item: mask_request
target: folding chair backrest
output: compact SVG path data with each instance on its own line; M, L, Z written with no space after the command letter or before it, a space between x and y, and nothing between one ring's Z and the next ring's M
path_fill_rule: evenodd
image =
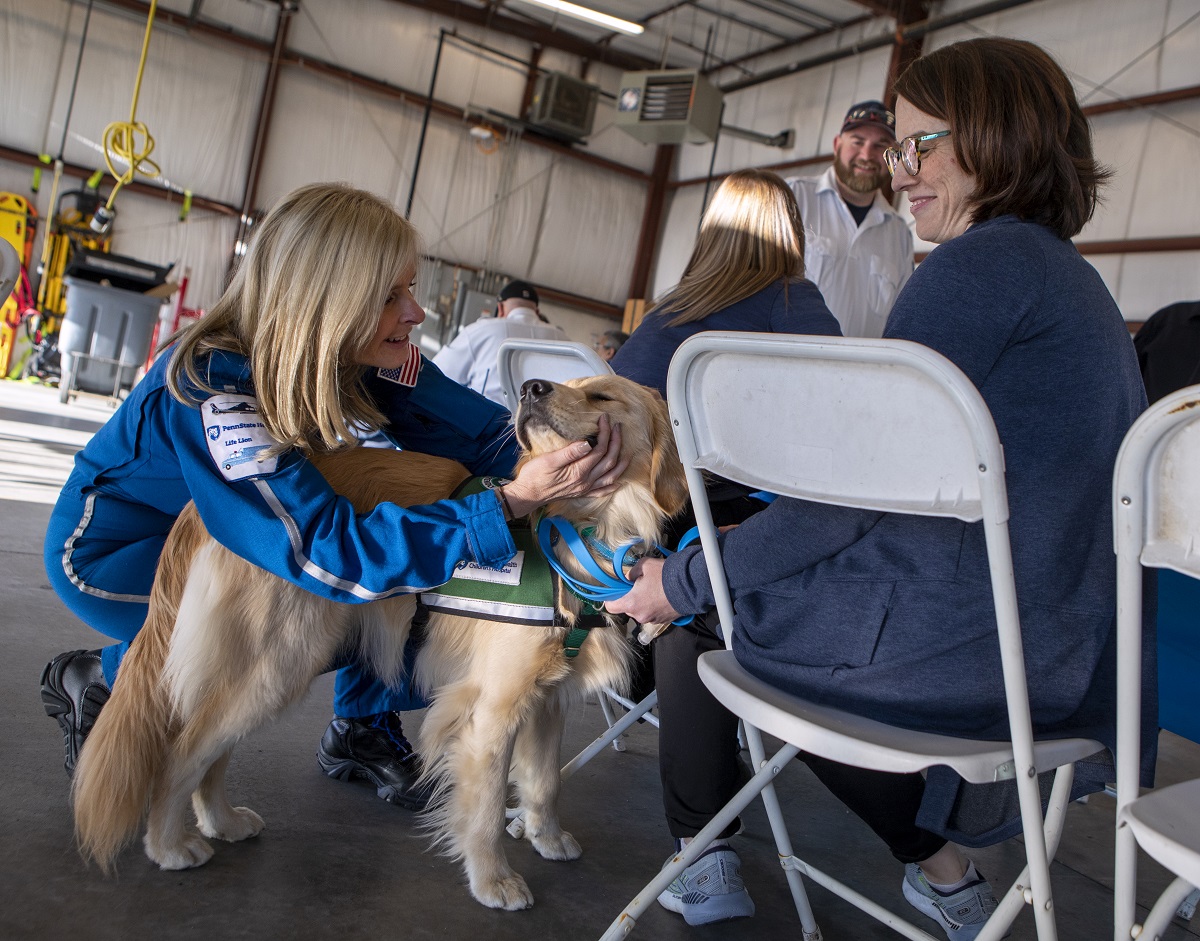
M1166 568L1200 579L1200 386L1189 386L1159 400L1137 419L1126 435L1116 460L1113 485L1114 545L1117 557L1117 821L1122 822L1122 813L1138 799L1142 722L1143 589L1142 566ZM1116 831L1116 866L1115 917L1118 930L1128 929L1135 921L1135 887L1136 845L1131 827L1121 825Z
M701 472L706 470L735 481L778 494L845 506L983 522L1011 730L1019 767L1032 767L1032 735L1007 523L1008 515L1002 452L989 410L970 380L949 360L924 346L906 341L727 332L698 333L680 346L672 360L667 379L668 404L693 503L727 645L731 647L735 620Z
M521 386L529 379L543 379L556 382L596 375L610 374L612 370L594 350L578 342L525 338L513 338L503 342L498 350L497 366L509 409L515 414L519 400Z
M950 361L925 347L904 341L819 338L729 332L700 334L684 343L673 358L668 378L668 398L684 465L704 469L762 490L839 505L974 520L983 518L985 501L991 504L989 515L1001 522L1007 519L1002 457L991 416L974 386Z
M1137 558L1145 566L1171 569L1200 579L1200 385L1179 390L1153 404L1129 430L1118 454L1114 476L1115 545L1118 556Z

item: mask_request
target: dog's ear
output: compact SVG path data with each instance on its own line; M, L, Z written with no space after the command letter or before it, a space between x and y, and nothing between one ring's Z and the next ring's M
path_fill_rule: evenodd
M651 481L655 500L668 517L673 517L681 511L687 503L689 495L685 476L671 428L667 406L657 390L647 388L646 393L650 401L648 410L653 419L651 431Z

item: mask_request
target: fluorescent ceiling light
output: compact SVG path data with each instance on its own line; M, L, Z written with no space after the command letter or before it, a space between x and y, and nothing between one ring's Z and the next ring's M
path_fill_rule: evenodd
M562 0L519 0L528 3L554 10L568 16L603 26L618 31L634 35L641 34L645 30L641 25Z

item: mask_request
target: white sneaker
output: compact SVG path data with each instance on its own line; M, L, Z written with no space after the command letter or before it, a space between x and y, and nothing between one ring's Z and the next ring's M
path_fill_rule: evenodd
M978 878L952 893L943 894L931 886L918 864L907 864L903 886L904 897L916 909L939 923L951 941L974 941L998 904L990 884L977 872Z
M752 917L756 909L742 881L740 858L727 844L710 847L658 896L658 903L670 911L682 914L687 925L696 926L745 917Z

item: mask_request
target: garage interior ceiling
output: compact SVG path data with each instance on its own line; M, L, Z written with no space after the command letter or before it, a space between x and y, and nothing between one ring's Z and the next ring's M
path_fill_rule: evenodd
M645 32L636 36L613 32L536 6L510 0L482 0L476 4L485 14L506 16L539 27L562 31L596 45L600 49L641 58L647 68L682 68L716 71L729 66L738 67L744 60L859 23L874 16L895 16L902 2L854 2L850 0L661 0L599 0L581 5L642 25Z
M192 268L190 298L202 306L219 297L235 246L250 221L292 187L317 179L348 179L408 208L432 255L450 266L529 279L582 315L616 318L627 299L657 297L683 269L708 192L730 170L751 165L789 175L814 175L830 164L831 146L849 102L886 96L897 71L923 51L976 35L1009 35L1042 43L1061 59L1076 85L1103 158L1117 171L1106 201L1077 243L1099 269L1131 322L1200 288L1199 191L1186 185L1200 133L1200 90L1193 64L1200 51L1200 0L1148 0L1135 11L1122 0L576 0L599 11L642 24L638 37L615 33L518 0L159 0L143 105L167 161L163 179L130 184L117 225L118 252ZM149 6L146 0L0 0L0 47L9 51L11 93L0 107L0 190L28 189L29 170L61 155L65 173L78 181L91 177L104 122L125 111ZM723 131L716 143L657 147L635 140L615 125L615 95L622 70L697 69L724 93ZM539 74L564 71L600 87L595 131L578 145L547 136L524 120ZM467 132L489 117L505 146L484 152ZM772 148L733 131L772 132L794 130L794 145ZM83 74L73 114L66 106L80 60ZM85 48L79 27L94 5L96 16ZM193 211L185 224L176 217L186 189Z

